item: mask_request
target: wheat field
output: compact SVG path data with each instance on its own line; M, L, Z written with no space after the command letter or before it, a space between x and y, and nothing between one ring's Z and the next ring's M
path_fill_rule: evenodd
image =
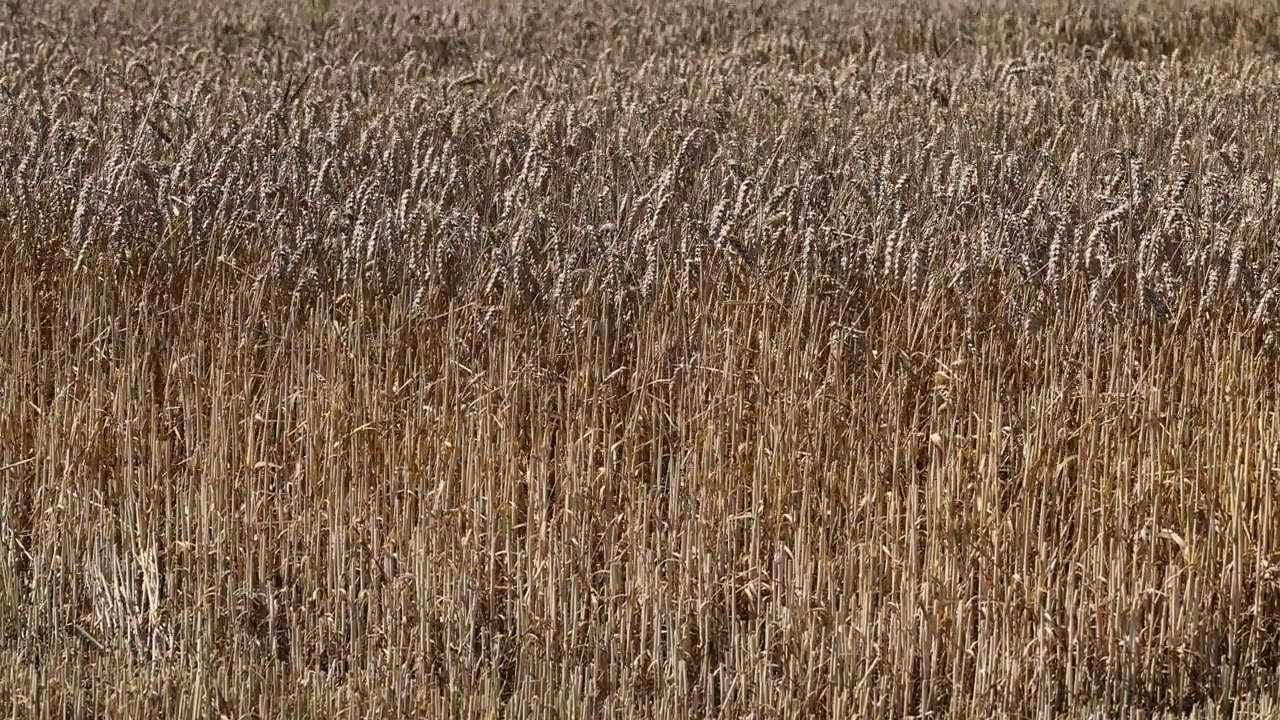
M8 0L0 11L0 715L13 718L976 718L1273 717L1280 712L1280 402L1276 393L1280 298L1280 9L1263 2L666 0L495 2L368 0Z

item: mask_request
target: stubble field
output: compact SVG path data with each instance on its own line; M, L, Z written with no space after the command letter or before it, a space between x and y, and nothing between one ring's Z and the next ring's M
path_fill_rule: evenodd
M557 0L523 3L57 0L0 7L0 715L15 717L828 718L1267 717L1280 691L1280 409L1276 394L1280 291L1280 10L1259 2L820 3L803 0Z

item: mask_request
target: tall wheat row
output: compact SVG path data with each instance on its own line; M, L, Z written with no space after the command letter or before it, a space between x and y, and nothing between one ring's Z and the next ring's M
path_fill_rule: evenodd
M1280 712L1280 401L1277 397L1280 193L1280 8L1261 2L808 2L800 0L552 0L542 3L254 0L53 0L0 6L0 716L16 718L1265 718Z

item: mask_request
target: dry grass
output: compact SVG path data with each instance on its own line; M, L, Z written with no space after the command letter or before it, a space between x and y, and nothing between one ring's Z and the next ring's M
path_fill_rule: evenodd
M97 4L9 2L0 29L0 414L0 711L14 717L974 717L1268 716L1275 711L1280 650L1280 417L1276 389L1280 125L1280 12L1263 3L1226 6L1164 0L1146 11L1110 3L824 5L800 0L436 4L340 3L120 0Z

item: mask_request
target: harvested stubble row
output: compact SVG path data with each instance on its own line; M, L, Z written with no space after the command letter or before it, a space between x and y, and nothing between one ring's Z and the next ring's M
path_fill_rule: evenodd
M431 4L114 0L93 4L65 1L0 8L0 474L0 711L15 717L1027 717L1270 713L1280 656L1280 526L1274 498L1280 430L1276 393L1280 100L1276 9L1158 1L1147 13L1116 4L820 4L800 0Z

